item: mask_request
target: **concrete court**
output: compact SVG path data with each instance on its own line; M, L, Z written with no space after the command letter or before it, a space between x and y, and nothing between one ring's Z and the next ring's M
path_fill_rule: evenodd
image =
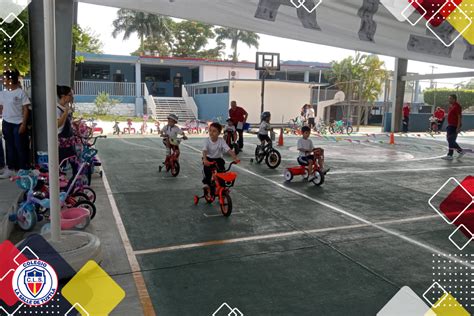
M250 163L256 145L256 135L247 135L244 153L239 154L243 162L234 169L239 175L231 194L234 204L233 214L228 218L221 217L218 204L193 206L193 195L201 192L201 164L199 151L204 138L191 138L181 146L181 173L177 179L156 170L165 153L159 137L108 138L98 145L105 172L131 244L140 265L155 311L160 315L210 315L224 302L239 309L244 315L375 315L403 285L410 286L420 297L436 281L453 291L459 286L473 285L470 280L444 280L433 277L433 256L439 253L456 255L472 253L471 245L460 252L447 240L454 228L445 223L428 205L428 200L450 176L460 180L473 173L474 157L471 153L461 161L445 162L438 157L445 155L445 143L431 139L397 137L395 146L388 145L386 135L355 137L350 138L363 141L359 144L344 141L332 142L312 137L315 144L326 149L326 164L332 168L323 186L319 188L295 178L292 183L284 183L282 175L285 166L295 165L297 137L285 137L285 147L278 147L284 160L277 170ZM472 312L467 296L451 293ZM462 140L472 142L471 137Z

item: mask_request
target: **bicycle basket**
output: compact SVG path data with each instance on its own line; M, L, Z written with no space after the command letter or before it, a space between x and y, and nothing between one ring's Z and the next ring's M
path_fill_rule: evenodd
M91 162L93 158L97 155L98 151L96 149L90 148L88 149L86 149L82 154L82 159L87 162Z
M19 170L17 176L22 178L16 179L16 183L19 188L26 191L30 190L30 188L32 188L36 187L37 183L37 176L33 173L28 170Z
M219 180L219 184L224 187L232 187L234 184L237 177L237 173L233 172L227 172L223 173L219 173L218 172L217 177Z

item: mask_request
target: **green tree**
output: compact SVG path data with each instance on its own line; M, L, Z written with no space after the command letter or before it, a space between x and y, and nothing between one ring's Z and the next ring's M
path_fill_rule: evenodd
M170 44L163 41L164 40L148 37L144 42L144 53L148 55L163 56L168 56L172 53L171 52ZM134 56L139 56L143 54L141 53L140 48L134 52L130 54Z
M221 52L224 47L223 43L218 43L216 48L206 50L204 49L207 45L210 39L214 39L215 35L213 30L213 26L204 23L192 21L182 21L173 25L173 32L174 38L172 51L174 56L179 57L188 57L211 58L216 59L220 58L222 52Z
M387 78L387 72L384 67L384 62L380 60L377 55L369 55L356 53L355 57L350 56L340 61L333 61L331 70L325 75L330 83L334 84L345 93L347 99L356 100L360 100L364 102L372 103L376 101L378 96L382 91L383 84ZM351 91L352 95L348 96Z
M123 33L123 40L127 40L133 33L137 33L140 40L140 47L138 51L139 53L144 54L145 50L145 42L147 38L150 38L163 41L170 44L172 36L171 28L173 23L171 19L167 17L159 15L126 9L120 9L117 13L117 19L113 21L114 30L112 35L115 39L118 35L118 34Z
M448 108L448 99L449 95L454 94L458 96L458 101L464 109L474 107L474 89L454 89L443 88L439 89L427 89L423 91L424 99L425 103L429 105L440 106L446 109Z
M103 44L95 33L91 29L87 28L82 28L78 25L74 25L72 32L73 39L73 43L75 47L75 51L81 52L88 53L102 54L102 50ZM76 63L84 62L84 58L81 56L76 56L75 59Z
M258 48L259 46L259 39L260 39L259 35L255 33L250 31L246 31L232 28L224 27L220 27L215 30L217 36L216 40L218 44L226 40L230 40L231 44L230 48L234 51L231 57L234 62L238 62L238 46L239 42L246 44L249 48L253 47Z
M0 62L0 70L2 74L5 69L18 69L23 75L29 72L30 68L29 40L28 31L29 27L28 10L24 10L18 17L24 24L24 26L11 40L2 32L0 32L0 42L7 45L7 52L12 52L3 57L9 58L4 62ZM8 34L13 35L18 29L19 23L16 19L11 23L5 23L1 26ZM5 38L8 41L4 42Z

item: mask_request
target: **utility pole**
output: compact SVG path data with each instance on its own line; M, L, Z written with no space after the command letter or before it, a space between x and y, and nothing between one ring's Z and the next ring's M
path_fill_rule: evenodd
M434 82L432 78L430 81L430 89L433 89L434 87ZM433 65L430 66L430 67L432 70L431 74L433 75L434 73L434 69L435 69L439 68Z

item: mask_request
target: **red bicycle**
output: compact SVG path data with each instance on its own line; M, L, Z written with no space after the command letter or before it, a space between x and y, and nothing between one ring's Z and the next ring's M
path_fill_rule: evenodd
M197 205L200 199L204 198L208 204L212 203L218 198L222 214L226 217L230 216L232 212L232 200L230 196L230 188L234 186L235 181L237 177L237 173L229 171L235 162L230 163L228 169L223 172L218 172L217 167L215 162L212 162L210 165L212 169L212 173L211 188L205 186L203 196L199 197L196 194L194 197L194 204Z
M187 138L182 138L172 139L168 137L165 137L164 141L169 143L171 151L171 154L166 156L166 158L162 165L159 166L159 172L161 172L164 166L166 171L166 172L170 172L173 177L178 177L180 170L179 157L180 153L179 148L180 141Z

